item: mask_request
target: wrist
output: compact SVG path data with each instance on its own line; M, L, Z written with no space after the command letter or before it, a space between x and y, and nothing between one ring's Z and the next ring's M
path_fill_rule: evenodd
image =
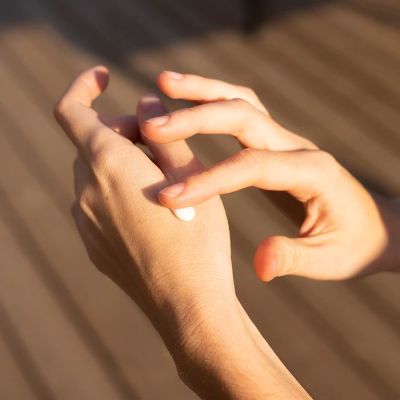
M214 281L204 286L202 292L191 286L186 290L187 279L172 292L175 296L161 295L162 301L157 300L156 318L151 320L163 339L175 362L178 373L183 382L202 397L210 398L235 398L227 395L227 391L232 392L229 386L238 381L234 371L243 366L255 366L257 357L255 345L245 325L232 284L231 289L218 285L220 290L214 290ZM250 357L252 362L248 363ZM238 388L234 390L239 393Z
M250 391L250 387L256 385L257 376L265 369L264 360L257 349L251 336L245 327L236 301L234 305L223 305L198 315L195 319L189 318L186 322L180 344L180 350L173 355L179 375L183 382L193 390L202 398L217 398L224 399L249 398L243 394Z
M199 354L203 352L205 348L212 352L215 348L210 343L212 338L216 338L220 339L227 331L236 332L241 322L236 303L237 303L236 297L234 291L222 290L218 292L208 290L207 293L199 293L195 291L174 296L173 302L166 300L158 311L158 317L155 323L156 327L170 351L177 364L183 364L187 366L194 364Z
M179 375L183 382L193 390L202 398L237 399L304 399L309 398L302 388L284 366L267 343L262 337L235 297L233 302L227 302L219 304L208 310L204 309L188 318L182 328L179 352L171 352L175 361Z
M237 324L238 318L237 302L231 271L232 267L230 262L224 260L211 268L206 264L180 263L170 268L164 263L160 266L152 263L150 269L157 269L162 271L162 275L156 274L147 275L144 284L146 288L146 299L138 299L133 292L132 297L142 308L160 334L175 360L188 360L196 350L200 343L207 334L218 331L218 325L222 323ZM199 274L198 271L204 271L204 274ZM228 275L225 271L229 271Z

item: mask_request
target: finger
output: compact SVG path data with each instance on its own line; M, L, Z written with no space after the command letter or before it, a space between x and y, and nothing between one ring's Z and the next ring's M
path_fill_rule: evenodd
M179 74L175 72L167 71L163 71L158 78L158 85L161 91L168 96L174 99L181 99L205 103L233 99L237 98L245 100L261 112L265 114L269 114L266 109L252 90L246 87L235 85L219 80L205 78L197 75L185 74Z
M190 176L183 181L162 190L159 194L160 202L168 207L173 208L192 206L216 195L233 192L243 188L253 186L267 190L280 191L287 191L299 200L304 202L325 191L327 179L335 168L329 164L334 162L330 156L323 152L317 151L276 152L245 149L222 162L199 174Z
M203 168L200 162L195 156L185 141L181 140L166 144L158 144L145 137L144 141L147 145L154 156L157 163L170 181L174 182L185 178L189 175L201 171ZM164 115L166 111L159 98L154 94L147 94L139 101L137 109L137 115L139 126L143 129L146 120L154 117Z
M243 146L258 149L283 150L291 150L308 147L309 145L306 140L283 129L270 118L244 100L235 99L213 103L205 104L190 108L183 109L161 117L148 120L142 125L142 134L151 140L160 143L166 143L190 137L196 134L229 134L235 136Z
M139 129L136 116L130 115L121 115L117 116L101 116L100 119L102 122L117 133L135 143L140 140Z
M253 263L258 278L263 281L267 282L277 277L289 275L294 275L307 277L312 279L323 280L331 279L332 266L336 267L336 271L343 260L340 260L340 249L336 248L335 244L329 242L327 238L319 236L304 238L290 238L277 236L265 239L257 248L254 256ZM350 277L343 275L343 280Z
M73 143L80 149L85 149L91 137L108 134L110 133L108 128L101 122L96 111L91 108L92 103L105 89L108 83L109 75L108 70L102 66L98 66L84 72L77 77L71 84L65 93L58 102L55 107L54 113L56 118Z

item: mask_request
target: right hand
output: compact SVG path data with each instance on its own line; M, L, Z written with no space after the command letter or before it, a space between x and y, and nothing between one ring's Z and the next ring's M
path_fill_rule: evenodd
M251 89L193 75L176 75L165 71L158 78L160 89L171 98L191 100L202 104L194 107L176 111L161 119L150 119L143 124L142 131L147 138L159 143L168 143L197 134L208 134L223 133L235 136L243 146L243 150L224 161L203 172L187 177L179 183L163 190L159 194L160 203L168 207L177 208L195 205L216 195L232 192L250 186L273 191L286 191L304 204L307 215L297 238L290 238L278 236L266 238L258 247L254 259L255 269L260 279L268 281L276 277L290 274L324 280L340 280L376 271L383 266L389 268L397 266L397 251L388 243L399 236L397 225L393 220L399 221L399 215L388 201L375 198L329 154L318 149L315 144L287 130L274 121Z

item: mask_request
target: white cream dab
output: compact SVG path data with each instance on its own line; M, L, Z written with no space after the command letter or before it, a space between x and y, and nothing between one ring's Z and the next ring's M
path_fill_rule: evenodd
M193 220L195 218L196 214L195 208L193 207L186 207L188 208L177 209L173 209L171 210L177 218L181 220L182 221L188 222Z

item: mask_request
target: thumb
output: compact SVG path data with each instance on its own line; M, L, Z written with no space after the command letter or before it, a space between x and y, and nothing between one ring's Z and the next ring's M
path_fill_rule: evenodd
M276 277L290 275L294 275L321 280L329 279L329 268L325 268L326 264L329 260L333 261L335 256L331 251L331 246L327 243L322 243L320 238L316 237L302 238L289 238L281 236L276 236L267 238L261 242L256 250L253 262L256 274L260 280L267 282L272 280Z

